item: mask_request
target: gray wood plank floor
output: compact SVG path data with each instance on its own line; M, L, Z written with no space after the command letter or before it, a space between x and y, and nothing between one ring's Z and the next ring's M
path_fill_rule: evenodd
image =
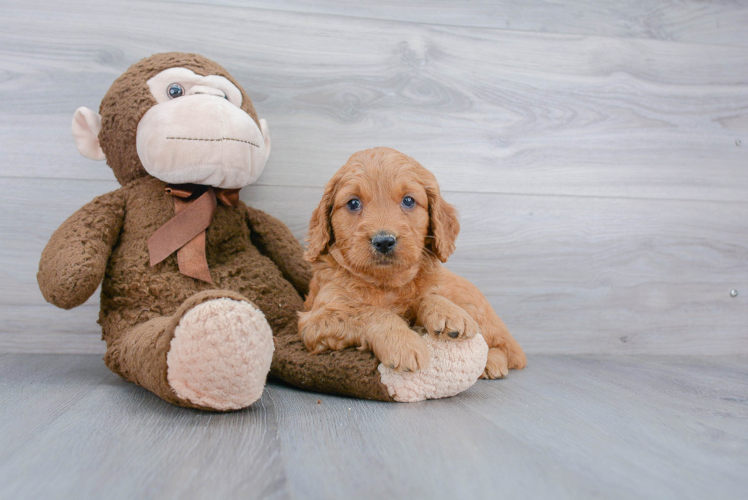
M248 410L226 414L213 414L174 407L109 372L97 355L3 354L0 363L0 499L49 498L145 498L561 498L743 499L748 485L748 357L645 356L532 356L529 367L501 381L481 381L456 398L413 404L377 403L303 392L271 382L261 400Z

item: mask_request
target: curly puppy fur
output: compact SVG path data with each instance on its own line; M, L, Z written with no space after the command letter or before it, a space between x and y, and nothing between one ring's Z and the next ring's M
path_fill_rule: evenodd
M304 311L300 313L299 332L307 349L315 353L354 346L371 350L384 365L396 370L417 371L428 366L430 355L425 342L412 328L423 326L430 335L458 341L482 334L489 346L488 362L482 377L493 379L505 376L509 369L522 369L527 361L521 348L483 295L473 284L449 271L441 265L453 253L459 228L456 209L443 200L435 176L413 159L391 148L375 148L355 153L326 185L323 198L311 217L306 258L313 263L314 273ZM391 247L384 253L374 240L377 235L390 238Z

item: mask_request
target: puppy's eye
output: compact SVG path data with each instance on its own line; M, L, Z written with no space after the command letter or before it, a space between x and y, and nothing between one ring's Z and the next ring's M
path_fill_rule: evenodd
M411 208L415 206L415 201L412 197L408 196L405 196L402 201L402 205L407 208Z
M360 200L356 198L352 198L354 199L349 200L346 205L349 211L354 212L358 211L360 210L362 205Z
M184 87L177 83L173 83L168 87L167 92L170 99L171 99L183 96L184 94Z

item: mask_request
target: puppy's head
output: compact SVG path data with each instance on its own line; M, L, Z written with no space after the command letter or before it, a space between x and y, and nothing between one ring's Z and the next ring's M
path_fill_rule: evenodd
M321 202L313 213L310 223L306 259L313 262L321 255L332 253L337 261L356 275L372 278L378 281L418 268L424 259L438 258L444 263L454 250L459 226L456 209L442 199L437 182L433 174L413 159L391 148L375 148L355 153L327 184Z

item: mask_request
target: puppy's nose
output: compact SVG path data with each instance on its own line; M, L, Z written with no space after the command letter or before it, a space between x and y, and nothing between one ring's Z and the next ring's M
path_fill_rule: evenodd
M397 240L395 236L390 234L380 232L374 235L371 240L372 245L379 253L386 254L390 253L394 248L396 246Z

